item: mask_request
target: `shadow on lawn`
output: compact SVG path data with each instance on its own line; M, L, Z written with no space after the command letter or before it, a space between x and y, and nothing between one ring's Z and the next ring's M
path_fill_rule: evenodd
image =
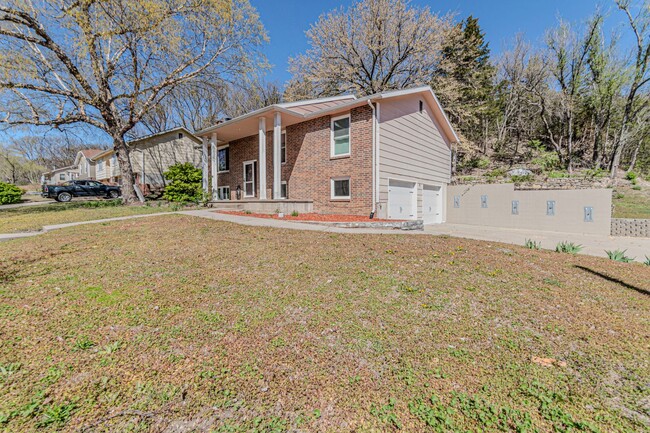
M624 287L638 292L647 296L650 296L650 290L649 290L634 286L616 278L610 276L602 273L580 265L575 265L575 267L584 271L588 272L592 274L600 277L606 280L620 285Z

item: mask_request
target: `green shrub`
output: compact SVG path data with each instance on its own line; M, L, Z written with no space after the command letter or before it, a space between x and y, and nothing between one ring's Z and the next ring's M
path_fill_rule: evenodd
M632 181L633 183L637 180L638 176L635 172L634 172L631 171L626 173L626 179Z
M498 169L494 169L486 173L486 176L489 177L495 178L498 177L502 177L506 175L506 170L501 168L496 168Z
M565 171L558 171L554 170L552 171L551 171L547 174L548 178L566 178L570 177L569 173Z
M184 203L190 202L197 203L202 199L202 170L193 166L191 163L184 163L182 164L176 164L170 167L164 174L165 178L171 182L167 186L163 194L163 198L171 202Z
M296 217L300 215L299 214L298 212L294 210L291 214L292 217Z
M12 204L20 202L22 194L25 192L19 188L12 184L0 182L0 205L7 204Z
M577 254L579 252L583 249L582 245L576 244L573 243L573 242L563 241L556 245L556 252L573 254Z
M601 169L603 168L598 168L594 169L585 170L584 175L586 179L596 178L600 178L604 177L608 175L608 171Z
M626 256L626 250L620 251L621 250L607 251L608 250L605 251L609 259L615 261L619 262L628 263L634 261L634 258L629 258L631 257Z
M531 175L512 175L511 178L514 183L522 183L529 182L533 180L533 176Z
M541 241L539 242L534 241L530 239L526 239L525 242L524 246L529 249L538 250L542 249L541 248Z
M540 155L532 160L532 163L541 167L545 171L550 171L559 168L560 164L558 155L554 152L542 152Z

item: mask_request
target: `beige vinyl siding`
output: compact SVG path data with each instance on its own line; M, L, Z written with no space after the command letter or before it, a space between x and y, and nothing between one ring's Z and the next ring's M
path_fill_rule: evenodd
M398 98L393 98L380 102L379 165L379 200L381 205L387 203L389 179L417 182L417 213L421 217L422 201L422 184L442 186L444 195L445 185L449 183L451 174L451 151L448 143L444 137L426 101L418 96L406 96ZM419 111L420 99L423 103L423 113Z
M95 172L96 170L95 180L102 181L110 178L110 167L107 166L107 163L111 156L98 159L95 163ZM101 164L101 169L99 168Z
M185 134L183 138L178 139L178 132L173 132L142 142L136 143L134 151L131 154L131 161L134 172L142 176L143 172L142 162L144 157L144 167L145 183L152 185L160 186L164 185L164 181L163 174L169 167L178 163L184 163L188 162L198 167L201 161L201 152L200 145L190 138Z

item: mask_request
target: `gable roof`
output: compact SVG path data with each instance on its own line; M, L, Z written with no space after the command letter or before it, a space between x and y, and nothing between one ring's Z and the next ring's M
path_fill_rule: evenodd
M198 143L202 141L190 131L183 127L177 127L171 129L139 137L128 141L127 144L135 144L143 141L173 133L182 132L189 138Z
M103 149L84 149L79 152L83 155L83 156L87 158L92 160L93 158L104 151Z
M217 124L197 132L197 136L205 136L217 131L217 140L224 143L239 133L244 134L249 131L257 128L257 118L269 116L272 124L272 114L279 112L283 114L283 127L289 125L347 110L374 102L379 102L384 99L420 94L428 103L448 143L460 143L459 138L444 111L437 97L429 86L424 86L408 89L382 92L359 98L352 95L346 95L330 98L323 98L305 101L299 101L294 103L274 104ZM220 139L219 132L223 133Z

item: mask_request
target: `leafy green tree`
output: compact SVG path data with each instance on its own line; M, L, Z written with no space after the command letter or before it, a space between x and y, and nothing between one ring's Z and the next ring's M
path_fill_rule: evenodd
M191 202L198 202L202 196L202 170L193 166L191 163L184 163L182 164L176 164L170 167L164 174L165 178L171 182L166 186L163 194L163 198L172 202L186 203Z
M0 205L8 204L12 204L20 202L23 191L18 187L12 184L0 182Z

